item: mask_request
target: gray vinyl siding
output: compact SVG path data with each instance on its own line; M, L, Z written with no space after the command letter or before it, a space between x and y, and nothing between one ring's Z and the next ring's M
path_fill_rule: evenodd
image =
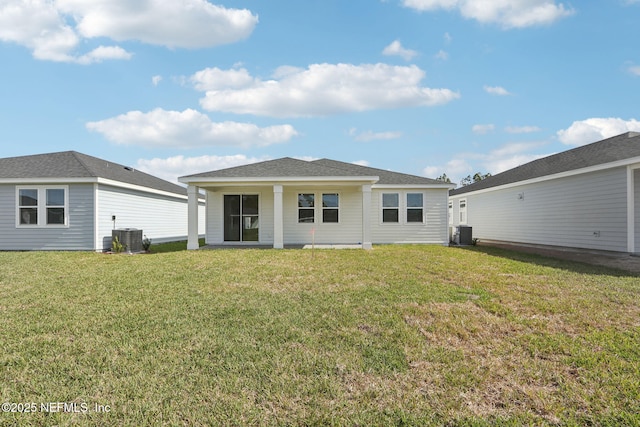
M69 212L68 227L61 228L43 227L32 228L16 227L16 189L17 185L0 185L0 250L93 250L94 228L93 219L94 203L93 186L89 184L63 184L68 187L68 208ZM56 184L46 184L45 187L56 187ZM29 183L29 186L38 184Z
M372 242L385 244L394 243L413 243L448 244L449 241L447 231L448 199L447 190L441 189L430 189L426 190L412 189L375 189L372 191L371 218ZM400 216L404 216L404 200L406 193L423 193L425 209L426 222L421 224L402 224L402 220L399 224L382 223L382 193L400 193Z
M463 194L452 197L454 212L454 225L459 224L459 200L467 199L467 225L473 227L473 237L481 239L617 251L626 251L627 231L626 204L626 168L617 168L541 182L484 192Z
M170 241L186 240L188 232L188 213L187 200L182 198L166 196L103 185L98 186L98 216L97 220L99 229L98 235L99 249L108 249L111 245L111 237L114 226L111 216L116 215L115 228L130 228L141 229L145 235L151 239L153 244Z

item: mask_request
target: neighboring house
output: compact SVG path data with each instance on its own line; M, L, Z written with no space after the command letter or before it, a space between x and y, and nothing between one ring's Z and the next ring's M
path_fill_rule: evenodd
M200 190L206 191L206 243L212 245L235 244L259 244L281 248L285 245L318 244L355 244L368 249L374 243L428 243L445 245L449 243L447 232L447 194L452 185L431 179L330 160L303 161L290 157L182 177L178 181L188 184L189 198L189 232L188 249L198 248L196 225L199 221L196 197Z
M464 224L472 227L473 237L485 240L559 246L634 253L640 253L640 132L630 132L540 159L490 177L482 181L450 191L449 203L450 217L453 226Z
M125 166L72 151L0 159L0 250L92 250L101 251L111 247L112 228L140 228L154 243L177 240L185 240L187 236L187 190L180 186Z

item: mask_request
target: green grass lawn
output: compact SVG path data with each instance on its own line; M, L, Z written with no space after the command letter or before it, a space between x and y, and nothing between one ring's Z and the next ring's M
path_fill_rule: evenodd
M378 246L371 250L242 250L186 251L174 246L152 246L156 253L135 256L86 253L0 253L0 393L2 402L16 403L2 410L36 410L32 413L0 412L0 425L149 425L498 425L640 425L640 279L621 272L484 247L465 249L434 246Z

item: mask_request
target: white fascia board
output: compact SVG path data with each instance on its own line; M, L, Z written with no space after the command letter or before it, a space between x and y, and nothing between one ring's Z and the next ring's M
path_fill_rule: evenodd
M179 178L179 181L186 184L200 186L238 186L285 184L324 184L329 183L353 185L359 183L365 183L369 184L377 182L380 178L376 176L312 176L310 177L238 177L218 178L196 177L192 178L186 177Z
M148 193L159 195L188 200L187 194L184 195L176 193L160 190L138 185L125 183L118 181L111 180L102 178L97 178L97 183L99 184L111 186L121 188Z
M374 189L434 189L449 190L455 188L455 184L450 184L445 183L441 184L408 184L404 185L400 184L375 184L371 187Z
M521 186L543 182L568 177L622 167L630 166L633 168L640 168L640 157L636 157L613 162L607 163L569 171L554 174L511 183L479 190L459 194L451 195L450 198L463 198L469 196Z
M40 184L44 185L55 184L89 184L97 182L97 178L2 178L0 180L0 184L15 184L19 185L24 184L29 185Z
M187 200L187 194L183 195L176 193L160 190L138 185L96 177L81 177L79 178L23 178L19 179L15 178L8 178L0 179L0 184L23 185L44 185L67 184L100 184L154 194Z

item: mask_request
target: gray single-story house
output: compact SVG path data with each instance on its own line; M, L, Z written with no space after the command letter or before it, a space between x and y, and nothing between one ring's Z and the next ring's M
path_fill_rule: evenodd
M454 186L437 180L326 159L307 161L291 158L282 158L274 160L181 177L179 181L188 185L189 201L189 228L188 249L198 249L197 225L200 221L197 197L201 190L206 193L206 243L210 245L241 244L258 244L281 248L287 245L317 244L322 245L357 245L369 249L373 243L424 243L448 245L447 203L448 191Z
M113 228L138 228L155 243L166 241L185 240L187 236L187 190L183 187L128 167L73 151L52 153L0 159L0 250L90 250L101 251L111 248ZM204 230L204 222L196 227ZM199 208L204 212L204 202Z
M450 191L449 206L451 226L467 225L472 227L473 237L483 240L557 246L634 253L640 253L640 132L629 132L617 136L536 160L470 185Z

